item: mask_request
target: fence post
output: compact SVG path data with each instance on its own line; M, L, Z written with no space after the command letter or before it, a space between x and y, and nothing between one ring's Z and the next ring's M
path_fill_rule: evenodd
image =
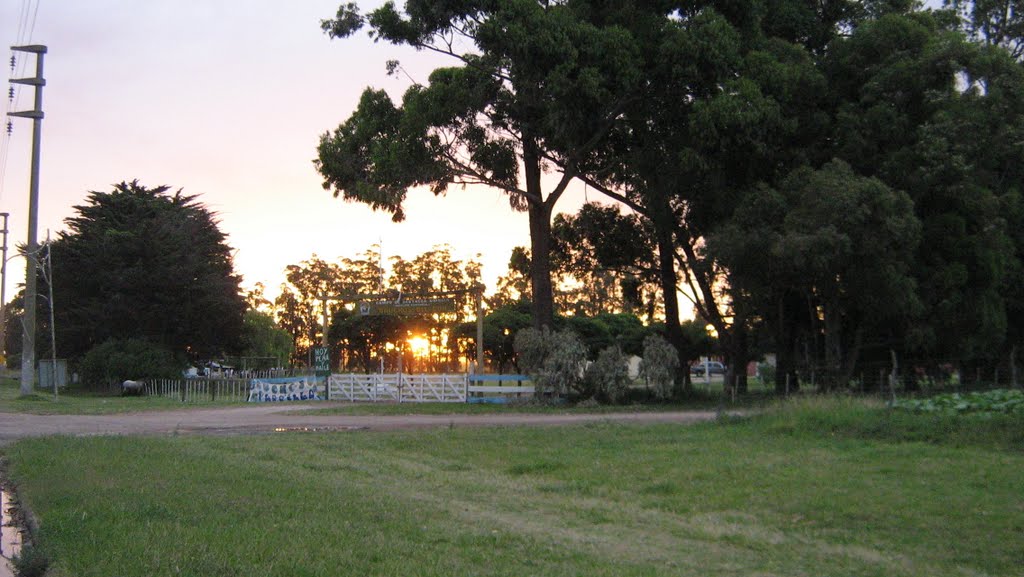
M211 384L210 390L211 396L211 402L216 402L217 390L219 384L218 381L212 381Z

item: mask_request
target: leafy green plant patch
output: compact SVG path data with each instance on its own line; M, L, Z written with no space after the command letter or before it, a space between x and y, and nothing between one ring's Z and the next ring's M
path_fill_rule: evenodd
M893 408L918 413L938 413L949 414L972 413L988 413L1024 415L1024 391L1018 390L999 389L985 392L957 393L939 395L923 399L912 399L898 400L890 404Z

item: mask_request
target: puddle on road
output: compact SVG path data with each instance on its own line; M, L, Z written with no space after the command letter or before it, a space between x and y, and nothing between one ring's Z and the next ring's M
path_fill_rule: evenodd
M14 503L9 492L0 489L0 577L13 577L14 571L10 560L20 552L22 544L22 534L14 515Z
M293 427L275 427L272 431L277 433L286 432L326 432L343 431L364 429L367 427L349 426L311 426L307 427L301 426L295 426Z

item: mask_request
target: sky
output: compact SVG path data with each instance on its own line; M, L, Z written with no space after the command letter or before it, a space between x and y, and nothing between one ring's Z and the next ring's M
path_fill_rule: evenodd
M384 89L398 102L411 80L387 75L385 63L395 58L415 81L425 83L431 70L453 63L437 55L371 41L365 33L349 39L331 40L320 31L319 21L334 16L341 0L0 0L0 33L8 78L34 76L35 56L19 53L19 67L11 74L7 46L30 43L46 45L40 177L39 240L64 229L63 223L91 191L109 191L115 183L136 179L148 187L167 185L195 195L217 214L247 288L261 281L273 296L284 279L284 268L316 255L327 260L355 256L380 241L384 255L411 258L439 244L450 244L455 258L468 259L480 254L489 291L505 272L512 247L529 244L527 215L511 211L504 193L483 187L453 188L441 199L424 190L411 190L406 205L407 220L399 224L361 204L346 203L323 189L313 164L320 135L348 119L365 87ZM9 212L9 247L26 242L32 120L13 118L13 134L0 133L7 159L0 168L0 212ZM8 263L7 300L24 280L24 259L14 258ZM22 86L14 103L8 103L4 86L4 112L32 108L32 88ZM576 188L560 201L560 211L575 211L586 193ZM382 2L358 2L365 12Z

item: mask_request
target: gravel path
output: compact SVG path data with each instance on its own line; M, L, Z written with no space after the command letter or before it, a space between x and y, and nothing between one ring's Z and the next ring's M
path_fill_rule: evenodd
M675 423L691 423L715 419L715 412L642 412L595 414L533 414L523 413L483 414L358 416L354 415L302 415L301 410L323 408L324 404L304 405L265 405L256 406L108 415L37 415L13 413L0 413L0 445L22 438L49 435L73 435L252 434L294 429L344 430L352 429L387 430L450 426L547 426L597 422Z

